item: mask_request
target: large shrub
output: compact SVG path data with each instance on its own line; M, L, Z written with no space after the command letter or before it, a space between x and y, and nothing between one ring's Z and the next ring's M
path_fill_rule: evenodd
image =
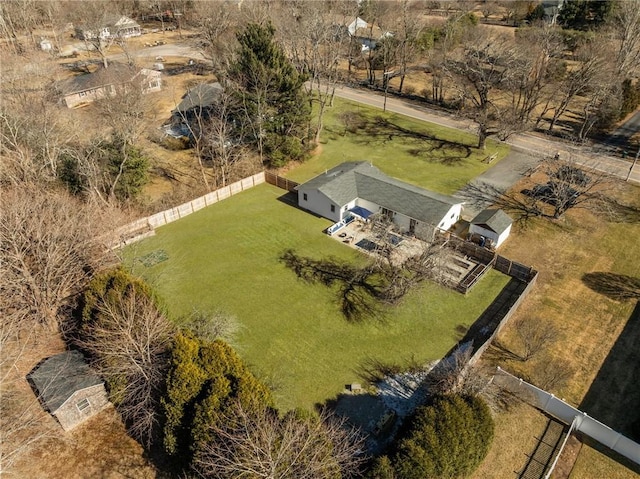
M467 477L476 469L488 452L493 437L494 425L488 406L480 399L472 396L448 395L435 398L431 405L420 407L413 417L406 434L400 441L392 461L397 479L413 479Z
M194 453L204 444L211 440L212 427L225 418L230 409L237 403L249 411L273 405L270 390L254 377L231 347L221 340L205 341L197 338L191 333L177 333L171 352L170 368L167 376L166 396L161 400L165 418L163 435L165 451L186 466L190 464Z

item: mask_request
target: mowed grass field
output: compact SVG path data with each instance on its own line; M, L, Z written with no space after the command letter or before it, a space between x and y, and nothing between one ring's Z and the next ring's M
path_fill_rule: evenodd
M509 154L509 146L489 140L485 150L476 149L477 137L471 133L458 131L430 123L422 122L346 100L335 99L334 107L328 109L324 119L325 123L319 150L313 157L285 174L288 178L298 182L303 182L345 161L369 161L388 175L443 194L451 194ZM498 156L489 164L481 161L494 152Z
M491 302L507 282L507 277L492 271L466 296L433 284L427 284L415 291L383 318L350 325L341 315L334 292L321 285L310 285L300 280L278 260L284 249L292 248L301 254L320 258L330 256L360 262L364 256L322 233L330 222L278 200L286 192L265 183L156 230L156 236L131 246L125 250L126 261L134 272L151 282L165 302L172 317L177 320L195 308L210 310L220 309L236 317L242 328L232 343L253 371L275 388L277 403L281 408L310 407L333 397L342 391L345 384L362 381L356 372L369 359L398 364L412 359L425 362L442 357L459 339L458 326L469 326ZM144 266L138 258L162 249L169 259L149 267Z

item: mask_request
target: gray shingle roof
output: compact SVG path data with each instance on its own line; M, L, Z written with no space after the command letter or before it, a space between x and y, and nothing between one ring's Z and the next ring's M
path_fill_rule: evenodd
M220 83L216 82L209 84L200 84L189 90L175 110L177 112L184 113L194 108L199 107L203 108L213 105L217 100L224 89Z
M482 226L500 235L514 222L502 209L485 209L472 219L471 224L474 225Z
M344 205L356 198L364 199L375 203L387 209L403 214L416 220L435 225L439 223L452 206L461 202L452 197L432 192L403 182L387 176L378 169L367 162L347 162L337 166L301 185L302 189L317 189L338 205Z
M135 67L118 63L110 63L107 69L100 65L95 72L79 75L69 79L64 80L58 83L58 89L65 95L76 93L109 85L118 85L126 83L130 81L137 75L138 71Z
M53 413L76 392L103 383L101 379L90 369L81 353L77 351L67 351L46 359L42 362L29 374L29 378L35 386L42 401L49 411Z

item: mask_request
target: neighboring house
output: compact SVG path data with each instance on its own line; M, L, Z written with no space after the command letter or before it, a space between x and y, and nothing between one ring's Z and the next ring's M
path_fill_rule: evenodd
M200 134L200 129L202 125L202 121L210 117L215 111L219 99L223 92L223 87L219 82L200 84L192 88L183 96L181 101L172 112L171 123L165 131L172 136L178 136L192 137Z
M57 87L60 92L67 107L71 108L82 105L110 96L117 95L121 89L131 87L140 88L143 94L162 90L161 72L147 69L138 69L134 67L117 63L111 63L107 69L101 66L94 72L76 76L58 83Z
M181 101L172 112L172 115L180 118L192 118L203 114L208 115L214 108L223 91L222 85L217 82L212 83L200 84L192 88L183 96Z
M81 353L77 351L67 351L44 360L29 374L28 378L35 389L42 404L58 421L65 431L72 429L109 405L107 394L102 380L90 369Z
M383 32L379 26L372 24L370 24L358 16L357 18L346 27L349 35L354 40L361 44L361 52L367 52L376 48L377 41L387 36L391 36L391 32Z
M485 209L478 214L470 223L470 227L469 231L471 235L475 234L481 236L490 241L490 245L497 248L506 240L510 233L513 220L505 213L500 209Z
M97 38L104 40L119 38L127 38L141 35L141 28L139 24L132 19L126 16L116 15L111 16L107 16L99 27L77 26L75 29L77 37L84 40L91 40Z
M348 220L352 215L367 219L371 214L382 214L391 219L402 233L411 234L422 239L431 240L436 230L447 231L460 217L463 203L452 197L434 193L389 177L367 162L348 162L337 166L297 187L298 195L298 206L336 222Z

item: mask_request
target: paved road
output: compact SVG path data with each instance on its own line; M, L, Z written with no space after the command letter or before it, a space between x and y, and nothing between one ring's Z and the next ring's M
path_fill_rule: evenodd
M640 161L630 174L631 162L608 156L603 152L591 147L572 145L532 133L521 133L513 136L506 142L517 150L539 157L551 156L558 152L563 156L572 158L576 163L592 169L608 173L619 178L626 179L629 175L629 181L640 184ZM387 97L386 104L387 110L414 118L465 131L475 132L475 124L468 120L463 120L449 114L421 105L417 105L405 100L394 97ZM344 86L336 89L336 96L380 108L384 107L384 96L374 91L365 91Z
M612 146L630 150L631 146L629 143L630 138L639 132L640 132L640 109L622 125L612 133L606 144Z
M640 161L630 174L631 163L611 156L607 156L606 150L602 152L590 147L573 146L562 142L530 133L514 134L507 142L517 149L541 157L553 155L557 152L569 156L578 164L610 174L640 184ZM342 86L336 89L336 96L365 104L408 116L416 119L466 131L475 132L475 124L469 120L465 120L427 106L413 103L399 98L388 96L385 103L384 95L376 92ZM142 48L134 54L140 57L172 56L183 56L196 59L204 59L202 53L199 49L185 43ZM112 55L112 59L124 58L124 55Z

